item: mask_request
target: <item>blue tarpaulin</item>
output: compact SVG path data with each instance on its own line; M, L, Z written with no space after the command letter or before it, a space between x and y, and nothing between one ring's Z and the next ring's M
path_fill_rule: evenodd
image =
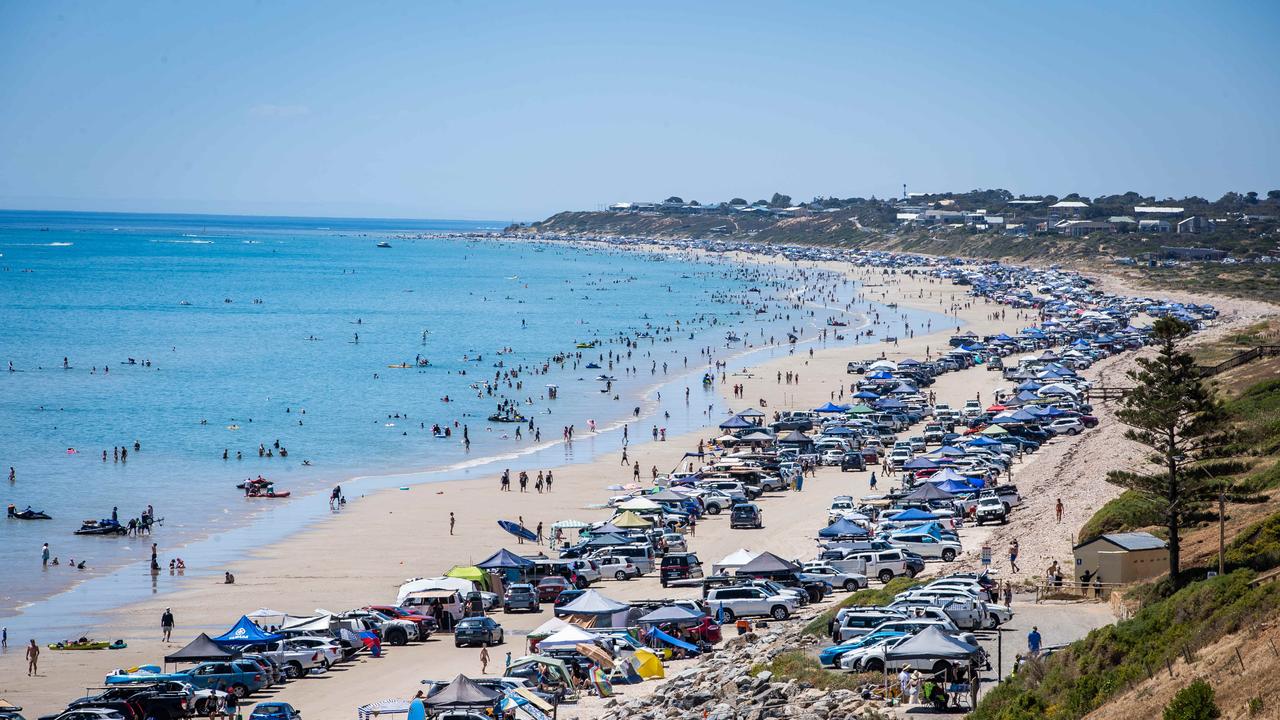
M676 638L655 627L651 632L651 636L657 638L670 645L684 649L691 652L700 652L696 646Z

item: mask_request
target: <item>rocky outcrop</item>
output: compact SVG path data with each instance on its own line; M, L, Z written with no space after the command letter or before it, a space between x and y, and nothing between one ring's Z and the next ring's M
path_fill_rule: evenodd
M751 632L732 638L697 664L674 675L660 684L651 695L629 699L614 698L606 703L602 720L663 720L677 718L706 718L710 720L764 720L772 718L793 718L797 720L840 720L846 718L885 718L880 702L863 698L859 693L847 689L827 690L815 688L804 682L776 677L770 670L752 670L770 662L782 652L796 650L817 643L815 638L801 635L799 627L769 629L761 633Z

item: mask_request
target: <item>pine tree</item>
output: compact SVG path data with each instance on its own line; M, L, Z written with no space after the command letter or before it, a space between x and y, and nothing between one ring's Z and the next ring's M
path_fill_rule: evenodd
M1152 335L1157 352L1154 358L1138 358L1138 367L1127 374L1136 385L1124 398L1116 416L1129 427L1125 434L1127 438L1152 448L1147 460L1151 471L1112 471L1108 476L1109 481L1157 501L1168 532L1169 574L1175 588L1183 584L1179 576L1181 531L1184 527L1215 517L1207 511L1209 502L1226 489L1227 478L1215 478L1202 463L1221 455L1232 439L1232 433L1221 404L1204 384L1191 356L1180 349L1180 342L1190 334L1192 328L1177 319L1166 317L1155 321Z

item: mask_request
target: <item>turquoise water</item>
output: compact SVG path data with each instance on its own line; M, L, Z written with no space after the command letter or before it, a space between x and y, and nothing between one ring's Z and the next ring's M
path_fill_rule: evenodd
M697 381L709 357L723 360L748 349L745 342L726 343L729 331L758 347L793 330L812 339L831 312L801 313L790 306L790 292L820 279L751 266L457 235L497 229L492 223L32 213L0 213L0 360L15 371L0 373L0 467L17 469L16 483L0 482L4 503L47 510L54 520L0 522L0 614L149 556L149 542L159 542L162 564L182 542L246 525L255 516L324 501L301 496L361 474L368 488L396 485L407 470L446 468L431 477L496 475L486 461L542 451L519 460L547 467L617 448L619 422L630 419L632 441L647 440L655 424L675 434L718 418L727 409ZM165 521L151 539L75 537L81 519L137 516L150 503ZM246 499L233 486L260 473L296 495L288 500ZM543 433L539 444L528 428L486 421L501 399L510 399ZM923 321L927 314L877 308L887 320ZM39 556L43 541L65 565L42 570ZM559 442L564 426L573 424L579 439L572 447ZM601 372L616 377L612 392L602 393ZM388 368L426 357L429 367ZM69 559L89 561L84 572L67 569ZM432 434L436 424L453 430L446 440ZM195 552L207 563L218 559L208 548ZM128 448L128 461L115 461L115 447ZM558 385L559 398L547 399L547 384ZM520 367L509 387L501 373ZM603 431L597 438L587 432L591 420ZM473 443L460 442L464 424ZM260 443L275 457L258 457Z

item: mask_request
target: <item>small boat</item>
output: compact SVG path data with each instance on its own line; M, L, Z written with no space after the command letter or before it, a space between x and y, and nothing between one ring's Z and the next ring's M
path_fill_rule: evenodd
M117 521L109 519L104 519L100 520L89 520L83 521L80 529L75 531L74 535L124 535L128 533L128 528L122 525Z
M376 244L376 248L390 248L392 247L390 243L386 241L381 241Z
M840 327L845 327L849 324L846 322L840 321L833 319L827 319L827 326Z
M258 478L249 480L239 484L235 487L245 491L245 496L255 498L287 498L291 495L291 491L276 491L273 482L259 476Z
M9 518L25 520L47 520L52 518L48 514L42 511L34 510L29 506L24 510L20 512L16 510L16 506L9 504L7 514Z
M598 345L596 341L592 341L590 342L580 342L576 344L576 348L581 349L589 349L594 348Z

